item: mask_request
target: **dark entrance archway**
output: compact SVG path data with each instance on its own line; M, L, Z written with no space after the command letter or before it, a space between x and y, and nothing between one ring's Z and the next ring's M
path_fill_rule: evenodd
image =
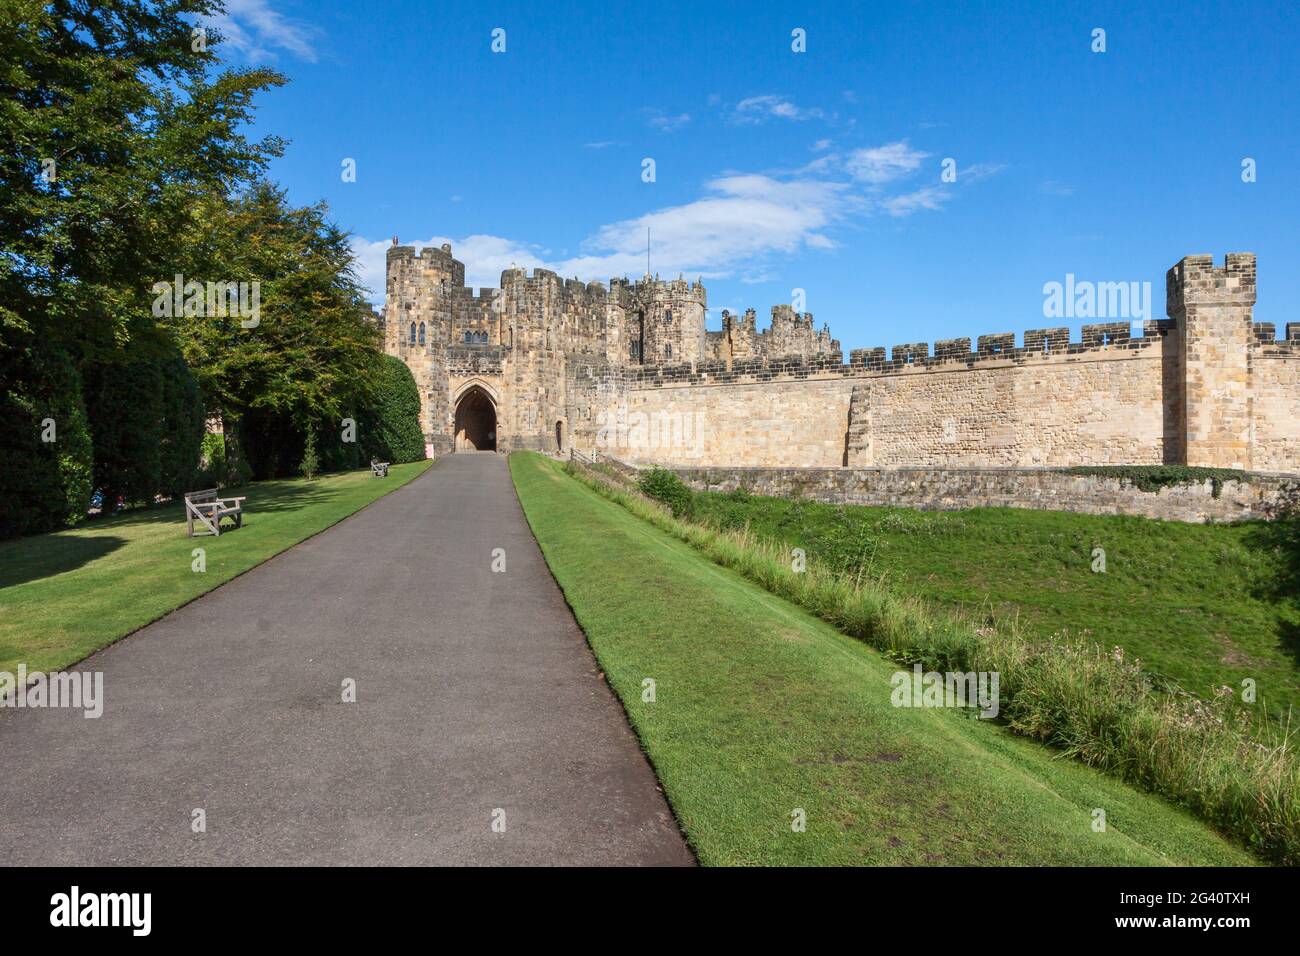
M555 435L557 451L564 451L563 440L563 425L562 420L557 420L555 426Z
M497 416L495 406L489 395L481 388L474 386L463 395L457 404L455 415L455 449L463 450L495 451L497 446L496 439Z

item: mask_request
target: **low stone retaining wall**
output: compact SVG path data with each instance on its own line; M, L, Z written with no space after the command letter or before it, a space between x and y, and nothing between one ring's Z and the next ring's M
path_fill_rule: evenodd
M827 503L906 507L927 510L954 510L977 507L1029 508L1099 514L1123 514L1195 523L1272 517L1272 509L1287 495L1300 495L1300 478L1251 476L1224 482L1217 498L1210 480L1163 487L1155 493L1139 490L1124 479L1043 469L990 469L722 468L671 468L695 490L728 491L743 487L757 495L804 498Z

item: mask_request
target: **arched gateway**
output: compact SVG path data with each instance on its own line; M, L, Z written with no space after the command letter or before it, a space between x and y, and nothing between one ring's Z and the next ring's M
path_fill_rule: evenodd
M496 451L496 438L497 420L496 407L490 396L481 387L475 386L467 390L457 403L454 429L456 450Z

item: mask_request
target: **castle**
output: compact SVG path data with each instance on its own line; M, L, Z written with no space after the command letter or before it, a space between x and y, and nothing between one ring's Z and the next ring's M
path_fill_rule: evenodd
M394 243L387 253L384 349L409 365L422 397L422 427L432 455L461 450L603 451L623 460L695 466L910 468L1038 468L1114 464L1184 464L1284 473L1300 472L1300 323L1290 323L1280 341L1272 324L1252 322L1256 286L1255 255L1232 252L1221 267L1204 255L1184 258L1167 272L1167 320L1148 320L1138 336L1126 321L1084 325L1081 342L1071 342L1068 328L1029 329L1017 348L1014 332L948 340L853 350L845 364L838 341L787 305L773 307L770 327L759 333L754 312L723 316L721 332L705 329L706 291L700 282L614 279L608 285L563 278L546 269L504 271L499 289L470 290L449 245L419 250Z

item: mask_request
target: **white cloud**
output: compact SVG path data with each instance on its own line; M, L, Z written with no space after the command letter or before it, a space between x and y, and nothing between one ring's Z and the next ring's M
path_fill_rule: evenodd
M830 148L832 144L831 140L827 138L817 139L810 147L810 150L816 152L824 151Z
M594 149L598 150L607 148L615 144L615 141L598 141L584 144L584 148L589 149Z
M225 12L203 19L204 24L219 29L224 41L222 46L236 51L245 61L264 62L276 60L278 51L284 51L313 63L318 59L315 43L320 34L319 28L286 17L272 9L269 0L225 0Z
M822 231L846 213L851 203L844 184L813 180L782 180L756 173L719 177L706 185L710 195L686 204L657 210L636 218L605 225L582 244L584 254L561 263L557 270L589 279L644 272L647 228L650 234L651 268L662 274L689 273L718 277L740 266L759 268L766 257L778 253L790 255L804 246L827 248L834 242Z
M547 266L533 247L497 236L474 234L458 240L436 235L426 240L402 241L402 245L409 245L417 248L438 247L451 242L454 256L466 265L466 285L475 288L498 287L502 271L513 266L529 269ZM391 239L372 241L355 236L350 243L356 257L356 266L359 282L368 292L371 303L382 304L385 296L386 274L386 253L391 244Z
M685 112L675 115L669 115L659 112L655 112L647 120L648 124L664 132L672 132L688 124L691 120L691 116Z
M732 116L736 122L746 124L756 124L772 118L800 121L823 117L823 111L815 108L807 109L799 107L787 98L782 96L769 94L745 98L738 103Z
M879 205L889 215L897 218L906 217L920 210L938 211L952 196L951 189L930 184L905 194L887 198L880 201Z
M886 194L885 186L916 171L927 155L901 142L857 150L847 155L828 153L799 170L776 173L739 173L720 176L706 183L703 197L602 226L581 243L577 256L554 259L542 247L499 236L473 235L457 240L440 237L406 245L435 246L451 241L454 256L466 264L466 284L477 288L498 286L503 269L546 267L565 277L606 281L612 276L641 276L646 268L647 229L650 241L650 268L660 275L767 281L774 275L773 264L807 249L825 250L837 246L831 230L844 222L878 213L901 219L924 210L938 211L957 194L957 185L924 184L904 193ZM383 300L387 241L354 241L361 279L376 303ZM1004 167L978 164L959 171L960 183L974 182Z
M927 158L930 154L913 150L904 140L880 146L855 150L845 158L846 170L857 179L872 186L880 186L910 174L918 168L922 159Z

